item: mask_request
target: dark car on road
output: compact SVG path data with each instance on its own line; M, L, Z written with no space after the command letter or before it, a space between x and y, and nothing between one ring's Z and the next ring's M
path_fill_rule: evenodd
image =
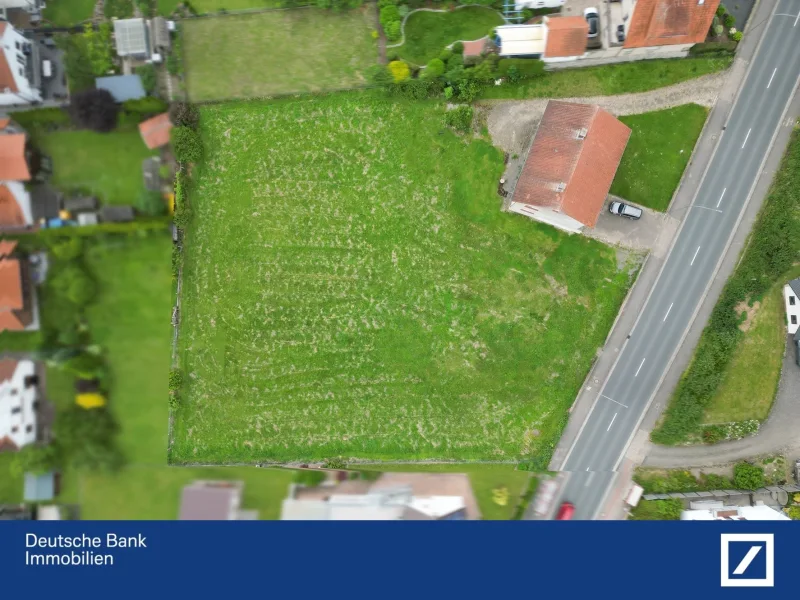
M609 206L609 213L631 219L637 220L642 217L643 212L640 208L617 201L612 201Z

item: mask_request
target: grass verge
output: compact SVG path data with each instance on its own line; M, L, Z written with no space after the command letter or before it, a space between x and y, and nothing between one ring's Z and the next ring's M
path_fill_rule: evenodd
M366 84L365 70L377 61L376 43L370 35L375 26L374 5L368 4L356 10L337 12L312 8L193 20L183 23L185 70L189 96L194 101L205 101L217 99L257 97L355 87Z
M405 40L402 46L388 49L397 52L403 58L420 66L426 64L441 53L445 46L453 42L474 40L487 36L491 28L504 24L504 19L496 10L487 7L471 6L448 12L439 13L423 11L414 13L408 17L404 27Z
M660 211L666 210L679 183L707 117L708 109L696 104L687 104L664 110L620 117L621 121L631 128L632 132L609 193L619 196L637 204Z

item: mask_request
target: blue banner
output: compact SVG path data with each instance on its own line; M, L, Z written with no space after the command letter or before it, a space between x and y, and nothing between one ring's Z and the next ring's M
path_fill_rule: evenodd
M250 593L303 597L313 594L415 598L426 597L540 597L547 594L561 598L602 597L606 591L622 598L746 597L798 597L797 544L800 528L797 522L401 522L49 522L19 521L0 524L0 570L3 574L2 598L37 598L79 594L81 598L119 599L150 597Z

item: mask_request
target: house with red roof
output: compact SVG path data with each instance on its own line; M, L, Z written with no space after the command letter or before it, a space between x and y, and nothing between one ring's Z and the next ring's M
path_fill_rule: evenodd
M6 21L0 21L0 106L27 104L42 101L40 66L37 59L38 55L34 45L10 24Z
M580 104L550 100L526 155L521 173L513 192L509 210L551 225L571 233L578 233L585 227L594 227L605 201L631 133L630 129L609 113L596 105Z
M0 239L0 333L7 331L20 331L36 327L34 293L29 262L15 253L17 242Z
M721 0L638 0L631 3L627 15L624 49L674 45L691 45L704 41L708 33Z
M32 172L38 165L39 161L37 153L30 147L26 133L8 118L0 118L0 230L19 229L32 226L34 221L30 196L24 184L32 180Z

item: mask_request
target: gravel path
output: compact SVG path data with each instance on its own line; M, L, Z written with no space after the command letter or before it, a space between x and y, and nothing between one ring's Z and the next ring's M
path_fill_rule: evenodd
M782 368L782 374L776 399L769 416L762 426L758 434L744 439L707 446L667 447L651 445L644 463L645 466L666 468L679 467L699 467L724 464L765 454L783 454L793 463L796 458L800 458L800 369L795 362L795 354L787 335L787 346Z
M703 76L677 84L642 93L576 98L562 98L563 101L596 104L617 116L641 113L665 109L688 103L694 103L711 108L714 104L727 75L727 71ZM506 152L522 154L530 142L549 99L533 99L531 100L508 100L486 101L481 103L489 107L488 118L488 128L494 143Z

